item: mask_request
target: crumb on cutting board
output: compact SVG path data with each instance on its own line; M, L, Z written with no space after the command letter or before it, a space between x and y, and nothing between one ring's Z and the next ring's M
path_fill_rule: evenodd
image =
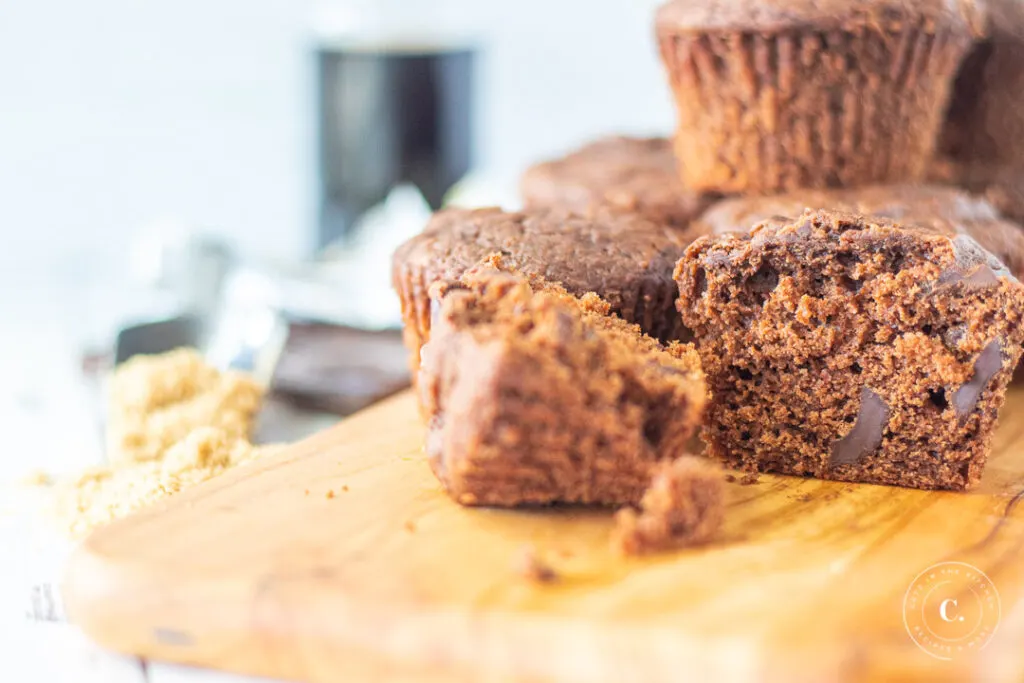
M705 543L717 532L723 522L725 505L724 477L718 465L706 459L692 456L683 456L671 462L660 465L653 474L650 486L644 494L638 510L628 507L616 513L616 524L612 536L613 549L624 555L637 555L685 547Z
M556 581L560 576L550 564L541 559L535 546L529 545L523 547L515 558L514 569L519 576L533 583L550 583Z
M197 351L181 348L163 355L134 358L116 370L111 382L110 405L111 424L108 433L108 463L58 483L54 491L54 513L71 537L80 537L99 526L111 522L276 450L277 446L256 447L248 440L264 391L253 379L239 373L221 372L206 363Z
M19 482L23 487L48 487L54 483L53 477L45 471L41 470L33 470L24 475Z

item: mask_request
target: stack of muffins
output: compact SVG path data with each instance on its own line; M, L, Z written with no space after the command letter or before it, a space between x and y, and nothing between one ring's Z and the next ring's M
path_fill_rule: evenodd
M1024 344L1024 228L1024 147L1024 0L785 0L673 0L658 10L655 33L679 114L674 139L607 138L527 170L522 179L524 212L445 210L394 255L394 281L403 303L406 335L431 431L428 452L440 479L464 502L548 502L560 500L549 463L595 463L591 449L619 449L635 477L637 456L654 465L678 456L657 438L682 420L686 434L698 402L707 456L741 469L924 488L966 490L979 483L1006 390ZM605 373L618 392L597 402L592 394L566 399L566 387L599 380L603 368L567 360L605 332L589 312L562 311L565 323L532 326L497 316L467 317L464 311L490 296L479 263L490 258L495 283L515 274L536 294L558 282L570 298L594 293L637 335L677 358L679 343L692 342L703 370L665 372L706 397L662 404L649 400L650 384L617 371ZM610 404L620 406L623 422L639 433L631 441L618 429L615 444L581 438L579 414L566 415L563 435L558 420L544 420L545 453L528 445L531 426L515 383L546 364L534 358L509 375L508 347L526 337L562 371L546 377L552 389L546 396L532 376L529 404L557 413L600 404L604 421ZM459 290L461 357L419 367L422 358L442 358L453 339L431 340L431 327L457 314L446 299ZM476 485L481 469L500 462L505 484L497 498ZM645 340L637 364L655 363ZM538 306L519 290L519 311ZM597 502L636 503L636 486L629 496ZM593 503L587 492L567 499ZM465 334L477 341L467 353Z

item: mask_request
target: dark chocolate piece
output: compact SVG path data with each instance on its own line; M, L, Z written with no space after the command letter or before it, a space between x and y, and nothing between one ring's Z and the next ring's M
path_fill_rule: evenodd
M834 466L858 463L865 457L877 450L881 443L889 417L889 408L883 399L870 388L864 387L861 393L861 405L856 423L851 431L844 437L833 444L830 463Z
M950 287L961 283L969 290L973 290L999 286L998 274L988 265L984 264L967 273L954 269L943 272L938 279L940 287Z
M1001 276L1014 279L1010 271L987 252L970 236L961 234L950 240L954 249L956 265L940 274L938 281L941 288L963 284L969 290L973 290L999 286Z
M974 374L971 380L956 391L953 397L953 404L960 419L965 419L975 410L978 400L993 378L1003 368L1003 356L1002 343L1000 339L995 339L984 348L974 363Z

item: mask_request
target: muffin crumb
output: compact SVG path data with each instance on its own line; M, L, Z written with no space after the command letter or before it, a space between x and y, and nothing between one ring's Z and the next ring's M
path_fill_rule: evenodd
M540 558L535 546L529 545L523 548L515 560L515 567L516 573L526 580L535 583L551 583L559 579L559 575L551 566Z
M620 510L616 515L616 526L612 535L612 546L619 553L625 555L638 555L680 548L705 543L719 530L724 517L724 480L720 468L710 461L692 456L683 456L670 463L664 463L656 470L649 487L642 498L639 511L630 507Z

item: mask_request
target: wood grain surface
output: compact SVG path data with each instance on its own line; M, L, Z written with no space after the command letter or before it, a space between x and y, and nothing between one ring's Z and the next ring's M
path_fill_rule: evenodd
M123 653L292 680L527 681L623 681L1024 680L1024 390L1011 393L982 486L971 494L938 493L762 475L755 485L730 484L728 520L718 540L710 547L641 559L620 559L609 550L610 513L600 510L502 511L460 508L443 495L422 457L423 432L411 394L401 394L269 459L231 473L89 537L71 561L65 579L65 599L72 618L97 642ZM939 562L963 562L984 572L997 590L999 611L980 614L998 628L981 653L955 652L950 662L929 655L910 638L904 620L904 601L914 579ZM527 545L558 572L557 581L539 584L523 578L515 567ZM968 614L969 594L958 602Z

